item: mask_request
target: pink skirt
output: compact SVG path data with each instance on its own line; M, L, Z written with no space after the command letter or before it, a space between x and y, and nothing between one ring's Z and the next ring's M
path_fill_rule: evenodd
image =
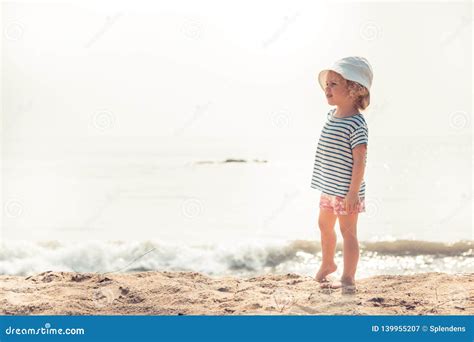
M320 201L319 205L320 209L330 210L336 215L346 215L350 214L346 211L345 204L345 197L336 196L330 195L323 193L321 193ZM356 212L360 213L365 212L365 201L364 197L360 197L359 202L356 208Z

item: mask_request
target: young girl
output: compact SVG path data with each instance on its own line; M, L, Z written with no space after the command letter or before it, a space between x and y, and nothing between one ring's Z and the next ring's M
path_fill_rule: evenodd
M312 178L311 187L322 191L319 204L320 210L318 223L321 234L322 263L316 275L315 280L321 283L321 287L342 288L347 291L355 291L355 276L359 255L359 248L357 236L357 227L358 213L365 212L365 183L363 179L367 155L368 135L368 129L364 116L359 111L367 108L370 102L370 89L373 77L372 69L366 58L353 56L344 58L336 62L331 68L319 72L319 82L324 91L329 105L337 107L327 113L327 120L322 130L317 148ZM343 238L343 253L344 265L342 277L338 282L329 281L327 276L338 268L334 261L336 245L336 234L334 228L337 219Z

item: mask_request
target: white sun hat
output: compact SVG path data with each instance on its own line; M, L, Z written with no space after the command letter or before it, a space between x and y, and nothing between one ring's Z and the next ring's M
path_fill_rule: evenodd
M323 91L325 90L325 84L328 71L334 71L341 75L344 79L353 81L358 83L367 88L370 94L370 88L372 84L373 77L373 73L372 68L366 58L357 56L349 56L341 59L335 62L332 67L321 71L318 76L318 80Z

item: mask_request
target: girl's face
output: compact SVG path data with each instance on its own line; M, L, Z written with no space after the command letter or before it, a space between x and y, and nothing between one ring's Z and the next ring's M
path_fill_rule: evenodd
M350 99L348 88L347 90L346 80L342 78L343 77L338 74L334 72L330 71L327 74L325 89L325 94L329 105L333 105L338 106L346 104L352 102L351 97Z

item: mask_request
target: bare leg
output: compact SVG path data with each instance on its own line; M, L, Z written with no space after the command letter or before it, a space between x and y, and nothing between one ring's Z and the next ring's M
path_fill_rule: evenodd
M334 261L337 238L334 228L337 217L332 211L321 209L319 215L318 223L321 235L322 263L314 279L319 282L327 282L326 276L331 273L336 272L337 266Z
M329 284L322 287L339 288L354 288L355 284L355 275L359 258L359 245L357 235L357 227L358 213L352 213L348 215L339 215L338 218L340 227L344 242L343 243L343 253L344 265L343 274L340 281Z

